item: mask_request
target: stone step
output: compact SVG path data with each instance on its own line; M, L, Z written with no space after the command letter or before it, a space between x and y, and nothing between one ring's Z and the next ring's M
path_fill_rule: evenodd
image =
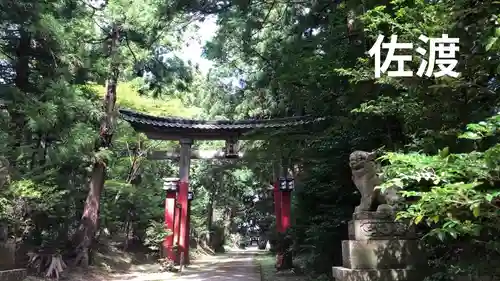
M426 261L420 244L415 240L397 240L392 239L388 240L342 240L343 267L353 269L387 269L412 268L426 265Z
M413 269L351 269L343 267L333 267L332 270L333 276L336 281L422 281L426 276L426 271L419 270Z

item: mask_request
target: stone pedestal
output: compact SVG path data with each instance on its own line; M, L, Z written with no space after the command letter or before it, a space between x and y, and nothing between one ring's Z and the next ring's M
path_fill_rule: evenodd
M6 241L0 241L0 281L20 281L24 280L27 274L26 269L15 269L16 265L16 244L14 240L8 240Z
M6 241L0 241L0 270L8 269L12 269L15 268L16 262L16 244L14 240L8 240Z
M26 269L11 269L13 270L8 270L0 271L0 280L3 281L22 281L26 279L27 273Z
M388 214L373 212L354 213L353 220L349 222L349 240L342 241L343 267L333 267L333 277L338 281L422 281L425 276L425 271L417 270L426 266L426 260L423 254L421 247L416 239L415 231L405 223L401 222L395 222L393 217Z

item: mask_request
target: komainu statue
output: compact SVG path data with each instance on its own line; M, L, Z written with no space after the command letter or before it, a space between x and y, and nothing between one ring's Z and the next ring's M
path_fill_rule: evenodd
M386 188L382 193L382 189L375 189L376 186L380 185L382 181L377 174L378 166L375 160L376 156L376 152L355 151L350 154L349 160L349 164L352 171L352 178L361 195L361 202L355 209L355 213L370 211L385 212L393 213L393 209L397 203L401 201L401 197L397 193L395 189L391 188Z

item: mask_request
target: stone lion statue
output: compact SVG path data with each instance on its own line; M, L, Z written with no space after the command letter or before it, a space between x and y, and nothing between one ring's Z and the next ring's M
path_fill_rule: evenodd
M375 189L376 186L380 185L382 181L377 174L379 167L375 161L376 157L376 152L355 151L350 154L349 161L349 165L352 171L352 177L353 181L361 195L361 202L355 209L355 213L370 211L385 212L393 213L396 203L400 202L402 198L398 194L394 188L386 188L382 193L381 189Z

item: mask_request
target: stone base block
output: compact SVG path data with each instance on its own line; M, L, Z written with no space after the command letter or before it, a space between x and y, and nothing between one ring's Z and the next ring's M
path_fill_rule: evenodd
M0 271L0 280L3 281L23 281L27 277L27 273L26 269L11 269L13 270L8 270Z
M351 269L343 267L332 267L333 276L336 281L422 281L426 277L425 272L419 271L415 269Z
M500 277L498 276L458 276L454 278L454 281L500 281Z
M16 244L14 240L9 240L7 241L1 241L0 244L0 270L16 268L15 263L16 265Z
M379 240L394 239L413 239L417 238L414 227L409 226L406 222L397 222L389 220L369 219L360 219L348 222L349 240L374 240L381 239Z
M425 266L426 262L420 244L414 240L342 240L343 267L354 269L387 269L410 268L414 268L420 266Z
M350 221L348 221L348 236L349 240L356 240L355 232L354 227L354 221L352 220Z
M357 212L353 213L353 217L352 215L353 220L367 220L365 219L372 220L391 221L395 221L395 216L392 214L383 212L367 211L360 211L362 212Z

